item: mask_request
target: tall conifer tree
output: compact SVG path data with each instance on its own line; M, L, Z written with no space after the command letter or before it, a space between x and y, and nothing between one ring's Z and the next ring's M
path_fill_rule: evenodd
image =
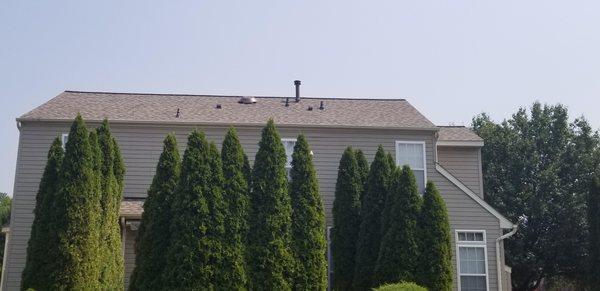
M419 218L420 246L420 254L418 262L417 275L416 281L422 286L426 287L430 290L434 290L447 291L452 290L452 261L451 238L449 219L445 203L438 191L433 182L428 182L424 196L424 201Z
M414 282L416 273L417 259L419 258L418 237L418 227L417 222L421 204L421 199L416 182L415 178L410 167L405 166L401 169L395 168L390 185L388 198L386 202L392 205L390 209L386 214L388 217L383 220L387 222L387 229L383 237L380 248L378 261L375 270L375 275L378 285L403 281Z
M163 151L160 155L155 174L146 199L136 242L136 266L132 274L129 290L162 290L162 276L167 258L170 234L170 228L173 212L171 205L175 190L179 180L180 168L180 157L175 136L169 133L163 143Z
M121 188L115 172L116 166L120 159L115 157L121 153L115 148L116 142L110 131L109 122L105 119L102 124L97 130L98 142L100 148L101 160L100 168L101 174L101 195L102 219L100 223L101 229L100 251L104 260L101 265L101 274L100 281L103 289L112 290L123 289L124 264L122 251L120 227L119 222L119 211L122 198Z
M369 164L362 150L358 149L355 151L355 155L357 164L357 170L359 178L359 186L361 187L360 192L361 197L362 197L364 190L365 183L366 183L369 172Z
M357 290L368 290L375 285L374 276L374 271L379 253L382 236L382 225L381 214L384 208L384 202L387 191L387 187L390 177L390 162L381 144L377 150L373 163L371 165L364 192L363 202L361 206L361 222L357 246L356 263L356 268L354 276L354 288Z
M172 216L170 229L171 235L165 268L163 273L164 289L177 290L190 290L219 288L220 283L217 272L222 262L223 251L221 244L223 226L221 209L217 206L222 199L219 185L215 185L215 175L212 170L219 170L212 167L214 159L211 155L212 150L203 133L194 130L189 136L187 147L183 158L179 183L173 199L172 209L177 209L177 215Z
M350 290L353 282L355 267L355 260L360 222L360 195L362 187L356 157L351 147L347 147L341 158L338 171L333 208L333 227L331 235L331 248L333 259L333 286L334 290Z
M64 153L60 139L56 138L53 142L47 156L47 162L41 179L36 197L36 205L34 211L35 216L32 226L30 238L28 242L26 262L25 268L22 274L22 278L21 285L24 290L31 288L38 290L47 290L52 288L50 284L53 270L51 267L57 255L57 251L58 237L56 233L53 218L55 209L54 202L57 190L59 173Z
M285 169L286 155L281 139L273 121L269 119L267 126L263 129L258 151L255 158L252 179L250 228L249 241L249 253L252 254L249 261L250 275L250 290L291 290L291 271L294 261L290 250L291 234L291 204L288 192L287 174Z
M292 248L297 264L296 273L294 277L294 290L327 290L327 262L326 255L327 249L324 211L315 170L309 145L304 135L300 134L297 139L292 156L292 161L290 191L292 206L292 235L293 239Z
M56 215L56 231L59 237L59 247L60 253L54 261L53 267L54 271L51 284L55 289L80 290L99 289L100 263L99 245L100 233L99 223L101 210L100 203L100 187L97 167L98 157L97 146L90 142L90 136L82 118L78 115L71 127L62 166L59 177L59 191L55 199Z
M228 290L238 290L246 288L247 284L247 278L245 262L246 240L248 232L249 192L248 179L245 167L246 158L238 137L235 128L231 127L224 138L221 153L224 180L223 187L223 197L227 204L225 220L225 236L224 245L227 249L226 257L224 261L224 267L229 276L228 281Z

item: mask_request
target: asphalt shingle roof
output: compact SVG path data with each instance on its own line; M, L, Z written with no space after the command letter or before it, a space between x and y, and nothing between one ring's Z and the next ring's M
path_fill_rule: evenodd
M288 125L342 127L368 127L422 129L434 130L438 128L404 99L355 99L302 97L300 103L295 103L293 97L289 97L289 107L285 106L285 97L256 97L257 104L238 104L240 96L154 94L118 93L66 91L17 119L19 120L72 120L79 111L86 120L101 120L106 118L112 121L162 123L234 124L260 125L265 124L268 118L273 118L278 125ZM324 110L319 109L321 101L324 103ZM179 108L181 116L175 117ZM221 104L221 109L217 109L217 104ZM310 105L314 110L307 110Z
M482 141L484 140L469 128L462 126L440 126L438 134L439 134L438 140L441 141Z

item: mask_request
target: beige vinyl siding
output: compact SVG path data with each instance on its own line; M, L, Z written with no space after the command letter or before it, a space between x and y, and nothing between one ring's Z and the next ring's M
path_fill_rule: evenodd
M480 147L468 147L446 146L437 146L438 162L449 172L479 196L483 198L483 192L482 188L483 183L481 175L481 162Z
M434 132L430 131L387 130L381 129L352 129L300 128L280 127L281 138L295 138L301 131L305 134L314 153L314 161L325 208L328 226L332 224L331 210L333 202L339 160L346 146L361 148L370 162L373 158L377 147L381 143L386 150L394 153L396 140L417 141L426 141L427 177L437 184L448 206L452 229L467 229L486 230L488 242L488 266L491 290L496 286L495 249L493 241L500 235L499 221L437 172L434 165L434 150L433 146ZM22 122L15 185L11 231L11 238L8 251L6 290L18 290L25 259L25 251L33 218L32 214L36 193L46 159L46 154L53 138L67 132L69 127L68 123L34 122ZM187 125L176 126L172 125L128 124L112 123L111 128L120 146L127 169L125 180L124 197L145 197L155 170L156 163L162 149L162 142L166 134L175 132L182 154L186 144L188 133L195 127ZM251 163L257 151L261 128L253 127L238 127L239 137ZM208 138L219 146L228 127L203 127ZM132 246L133 234L130 230L127 234L126 250ZM134 259L132 255L126 255L126 266L132 267Z

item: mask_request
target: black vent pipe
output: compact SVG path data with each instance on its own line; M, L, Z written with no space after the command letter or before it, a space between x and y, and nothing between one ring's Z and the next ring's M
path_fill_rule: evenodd
M295 91L296 95L295 98L295 102L299 102L300 100L300 89L301 81L299 80L295 80L294 83L295 87Z

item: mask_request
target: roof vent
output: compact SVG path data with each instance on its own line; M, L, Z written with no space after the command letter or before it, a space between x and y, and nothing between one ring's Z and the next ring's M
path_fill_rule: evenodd
M247 96L242 96L238 102L238 103L245 104L252 104L257 103L257 101L255 97Z
M325 109L324 102L325 101L321 101L320 104L319 110L324 110Z
M178 107L177 110L175 117L178 118L180 117L180 110Z
M300 100L300 88L301 82L300 80L296 80L294 81L295 89L295 102L299 102Z

